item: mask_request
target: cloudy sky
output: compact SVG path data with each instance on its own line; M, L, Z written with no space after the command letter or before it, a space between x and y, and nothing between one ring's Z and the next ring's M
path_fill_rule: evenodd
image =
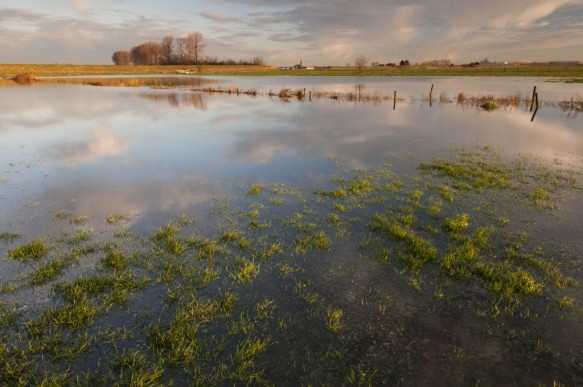
M206 45L205 54L213 57L238 59L260 56L270 65L293 65L302 58L305 65L345 65L361 54L371 61L394 62L407 58L412 64L437 59L449 59L458 64L488 58L493 61L512 61L583 60L583 0L321 0L317 1L297 0L15 0L0 0L0 63L55 63L96 64L111 63L111 54L118 50L127 50L146 41L160 41L164 35L181 36L194 31L203 33Z

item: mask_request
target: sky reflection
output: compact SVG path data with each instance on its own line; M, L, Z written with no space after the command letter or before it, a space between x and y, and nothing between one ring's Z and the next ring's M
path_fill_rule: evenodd
M523 153L550 160L568 155L583 156L583 137L580 131L580 119L567 118L560 110L541 109L534 122L530 121L531 113L523 110L503 110L490 113L448 105L430 107L426 104L405 102L392 109L392 103L356 103L326 100L283 102L277 98L195 93L186 89L162 90L53 85L40 87L0 88L0 103L7 108L0 110L0 214L3 226L18 223L20 218L29 212L31 202L46 212L65 209L86 215L103 217L115 212L142 214L180 211L219 195L238 192L247 185L257 182L275 182L298 186L333 170L336 160L353 167L374 167L390 161L397 170L412 171L418 159L430 157L453 145L487 144L511 153ZM327 79L319 85L312 79L308 87L324 89L334 83ZM363 83L366 90L388 87L384 80L380 83ZM463 87L446 80L450 88ZM259 81L268 86L272 79ZM508 90L518 87L512 82Z

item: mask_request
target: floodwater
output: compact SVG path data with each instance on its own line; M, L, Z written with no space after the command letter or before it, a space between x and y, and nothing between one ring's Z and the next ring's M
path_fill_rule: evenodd
M216 86L259 90L258 96L196 92L187 88L165 89L46 85L0 88L0 232L0 278L2 311L20 310L13 325L6 325L5 335L18 331L53 305L63 305L54 285L98 273L106 247L101 247L40 285L30 283L31 272L70 248L70 236L83 231L88 237L80 245L114 243L127 251L156 255L146 244L158 242L151 235L182 215L181 236L220 240L229 251L204 264L219 271L216 281L192 291L199 297L212 298L230 291L237 295L236 309L195 335L204 344L199 356L175 362L151 339L151 325L162 321L170 331L175 305L166 300L176 283L159 280L159 267L134 262L134 271L143 272L151 281L122 305L103 310L86 326L60 329L98 335L93 348L68 363L59 359L21 371L30 382L47 370L94 381L113 380L127 382L123 367L104 368L122 353L104 344L103 328L129 328L135 334L119 348L141 351L147 360L163 368L157 383L333 385L346 384L440 385L583 384L583 315L582 270L583 200L583 115L568 113L551 104L583 96L583 86L522 78L242 78L216 77ZM445 256L487 226L496 230L490 246L479 253L508 270L527 271L543 287L535 294L503 296L477 263L469 277L460 277L444 267ZM452 184L456 199L448 201L438 188L447 177L421 173L420 164L455 158L467 151L480 170L480 160L524 166L511 189L492 187L466 190ZM438 255L420 267L406 260L408 244L375 229L374 220L380 213L434 242ZM543 104L534 118L526 106L504 108L491 112L454 103L439 103L439 97L520 95L529 98L535 85ZM312 91L378 93L391 98L397 90L399 103L336 100L324 98L282 100L265 94L284 88ZM35 239L50 244L50 254L33 262L11 259L11 251ZM442 223L463 213L469 214L470 225L464 236L443 232ZM247 340L258 340L265 345L244 368L236 355ZM234 228L247 237L252 249L230 246L220 233ZM257 263L259 274L250 281L239 280L234 269L247 260ZM191 242L181 262L199 265L193 258L201 244ZM312 244L312 230L322 230L330 242L325 247ZM348 181L373 181L373 190L351 191ZM258 250L278 244L278 253L261 259ZM559 286L550 273L554 270L573 280ZM428 216L424 208L437 204L442 214ZM259 305L270 305L268 317L259 314ZM339 185L348 191L347 196L331 194ZM121 214L121 223L105 221L113 214ZM132 233L133 238L113 235L122 229ZM51 357L36 349L28 357ZM432 106L426 99L434 84ZM22 342L8 345L14 353ZM3 370L3 383L13 382ZM244 321L255 323L245 331Z

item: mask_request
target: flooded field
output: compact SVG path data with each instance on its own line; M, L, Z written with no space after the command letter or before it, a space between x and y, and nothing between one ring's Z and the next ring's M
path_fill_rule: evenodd
M583 385L583 221L583 115L560 104L582 98L583 86L522 78L351 78L219 77L203 81L216 92L194 91L194 83L177 87L105 87L52 84L0 87L0 385L403 385ZM467 98L515 96L519 102L490 111L475 104L458 103L460 92ZM535 118L528 105L535 85L541 104ZM278 96L281 89L302 90L303 95Z

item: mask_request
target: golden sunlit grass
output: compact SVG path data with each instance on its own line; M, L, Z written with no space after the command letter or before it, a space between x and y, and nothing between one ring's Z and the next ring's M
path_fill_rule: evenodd
M312 70L283 70L277 66L201 65L176 65L168 66L154 65L150 66L138 65L119 66L111 65L70 65L48 64L1 64L0 69L0 78L10 79L19 74L33 74L38 77L55 76L127 75L181 74L198 75L256 75L321 76L522 76L576 78L583 79L583 65L516 65L467 67L463 66L387 66L367 67L360 72L356 67L349 66L316 68Z

